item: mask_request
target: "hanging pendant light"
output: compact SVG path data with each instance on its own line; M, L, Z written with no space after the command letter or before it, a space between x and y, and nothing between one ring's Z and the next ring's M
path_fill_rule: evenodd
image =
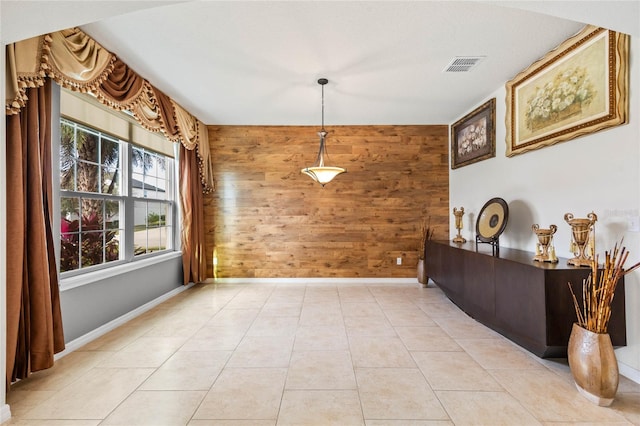
M324 187L324 185L340 174L346 172L346 169L335 166L329 166L325 165L328 161L328 155L326 149L326 137L328 133L324 128L324 87L329 81L325 78L320 78L317 83L321 85L322 91L322 126L318 134L320 138L320 145L317 158L313 166L301 169L301 172L309 176Z

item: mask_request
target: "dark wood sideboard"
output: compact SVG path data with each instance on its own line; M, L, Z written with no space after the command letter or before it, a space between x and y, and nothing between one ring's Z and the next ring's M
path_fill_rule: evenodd
M472 242L462 244L445 241L428 240L425 249L425 265L426 275L437 284L449 298L453 302L470 316L542 358L566 357L567 346L572 326L576 319L574 307L567 283L571 282L578 298L582 296L582 282L589 274L590 268L567 265L567 259L560 258L558 264L534 262L532 252L500 247L498 256L492 256L491 245L485 244ZM609 327L609 332L614 346L626 346L625 304L624 283L622 279L616 290Z

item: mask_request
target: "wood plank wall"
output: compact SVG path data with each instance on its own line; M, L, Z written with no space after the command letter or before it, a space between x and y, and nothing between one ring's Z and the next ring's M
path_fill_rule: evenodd
M212 259L215 246L218 259L216 274L218 278L330 277L416 277L421 218L429 216L436 230L435 238L447 239L450 219L448 192L448 127L444 125L419 126L328 126L327 147L332 164L347 168L348 173L340 175L323 188L299 171L315 161L319 144L316 126L208 126L216 189L212 194L205 196L205 223L206 253ZM213 262L209 261L208 276L213 277ZM395 264L398 257L402 258L402 265Z

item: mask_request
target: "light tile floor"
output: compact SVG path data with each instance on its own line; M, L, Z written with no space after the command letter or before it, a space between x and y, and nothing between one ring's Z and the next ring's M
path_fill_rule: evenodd
M430 425L640 425L640 385L622 377L616 399L611 407L596 407L577 393L565 360L542 360L465 315L431 283L426 289L418 285L269 285L265 284L223 285L211 283L197 285L113 331L60 359L53 368L14 385L8 396L13 416L8 425L88 426L93 425L238 425Z

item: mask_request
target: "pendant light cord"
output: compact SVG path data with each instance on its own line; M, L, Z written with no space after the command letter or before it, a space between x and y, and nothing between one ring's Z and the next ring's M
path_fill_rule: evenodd
M321 84L321 89L322 97L321 106L322 120L321 131L325 131L324 128L324 84Z
M321 128L321 132L325 132L324 127L324 87L328 82L329 81L325 78L320 78L317 83L321 85L321 92L322 96L321 107L322 120L321 124L322 124Z

